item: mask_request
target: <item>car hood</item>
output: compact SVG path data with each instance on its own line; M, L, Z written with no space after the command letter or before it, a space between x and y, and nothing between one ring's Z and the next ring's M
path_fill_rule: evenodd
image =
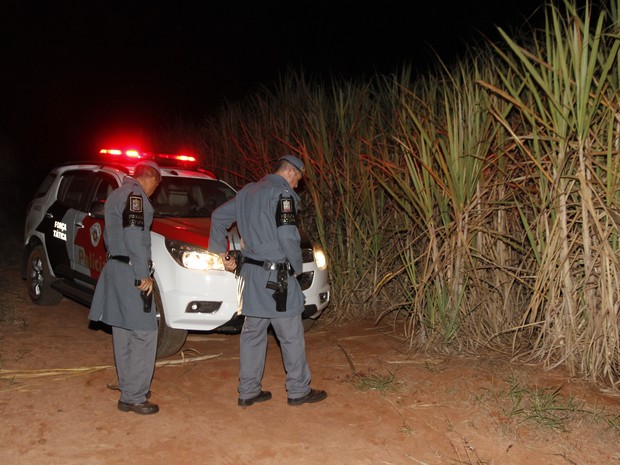
M204 248L208 248L211 223L211 218L159 218L155 217L153 222L152 231L165 237L166 239L180 241L195 245ZM312 243L306 232L300 228L301 244L301 248L312 248ZM237 242L236 247L239 247L238 239L234 242Z
M152 232L159 234L170 240L180 241L208 249L209 239L209 235L211 224L211 218L154 218L152 228Z

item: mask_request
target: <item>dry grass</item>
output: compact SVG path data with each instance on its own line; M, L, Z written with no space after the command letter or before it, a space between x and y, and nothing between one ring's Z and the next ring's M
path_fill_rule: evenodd
M30 370L16 369L2 369L0 366L0 380L4 380L6 384L5 388L0 388L0 391L17 390L29 390L33 389L31 385L18 383L17 381L42 379L46 380L59 381L72 377L85 375L108 369L115 369L115 365L101 365L99 366L91 366L67 368L43 369L34 369ZM187 351L182 351L179 358L174 359L160 360L156 362L156 367L165 367L186 366L189 364L221 357L222 354L203 355L191 350ZM116 387L109 385L110 390Z

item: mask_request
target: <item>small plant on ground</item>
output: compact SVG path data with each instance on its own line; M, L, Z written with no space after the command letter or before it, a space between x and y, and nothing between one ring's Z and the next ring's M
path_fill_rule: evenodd
M510 387L506 394L512 404L506 411L507 417L516 417L524 421L531 421L552 429L566 431L566 424L573 414L585 412L582 402L578 402L572 397L564 398L560 395L561 387L536 386L532 387L520 384L516 379L512 378L508 380Z
M473 403L482 404L487 400L491 400L501 406L501 410L506 417L517 420L521 423L535 423L547 428L563 432L568 431L568 423L579 416L586 416L594 423L598 424L604 422L613 429L620 429L620 414L608 414L598 407L591 409L586 407L584 401L580 401L571 396L565 397L561 394L562 386L532 386L524 384L513 375L506 379L508 389L497 391L490 389L487 394L474 396Z
M375 391L385 392L395 390L395 374L391 373L386 375L375 373L364 374L357 372L349 379L357 389L362 391L377 390Z

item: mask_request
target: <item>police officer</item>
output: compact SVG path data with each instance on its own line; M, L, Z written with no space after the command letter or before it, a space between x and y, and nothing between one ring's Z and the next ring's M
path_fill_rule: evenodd
M115 362L121 395L117 408L124 412L132 411L139 414L153 414L159 411L159 406L148 401L156 359L157 327L156 314L151 308L153 281L151 274L151 239L150 232L154 210L149 200L161 180L161 170L154 161L141 161L135 167L133 177L127 176L122 185L110 194L105 204L105 223L104 238L108 253L108 259L98 280L89 314L89 319L106 323L112 327Z
M286 374L286 386L289 405L299 405L321 401L327 397L327 392L310 388L311 377L305 354L304 332L301 315L304 309L304 296L296 277L302 270L303 262L296 216L300 199L294 190L303 176L304 166L300 159L291 155L286 155L279 159L274 172L266 176L258 182L246 185L238 194L213 212L210 233L209 250L220 255L227 271L234 271L240 265L238 286L240 313L245 316L240 339L240 366L238 392L238 405L244 407L271 399L271 392L262 390L262 379L266 356L268 329L271 324L280 343ZM227 229L236 222L240 234L242 258L237 262L234 255L227 252Z

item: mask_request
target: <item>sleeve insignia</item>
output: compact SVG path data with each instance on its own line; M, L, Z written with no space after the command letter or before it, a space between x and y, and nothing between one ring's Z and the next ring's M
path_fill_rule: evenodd
M282 213L290 213L294 211L294 207L293 204L292 199L282 199L281 205L281 209Z
M143 210L143 200L141 196L137 195L130 195L129 198L130 207L130 211L134 213L141 213Z
M293 197L284 197L280 194L276 211L276 224L278 227L286 225L297 225L297 215L295 203Z
M128 196L127 201L125 208L123 212L123 228L132 227L136 227L144 229L144 223L143 200L140 195L136 195L132 193Z

